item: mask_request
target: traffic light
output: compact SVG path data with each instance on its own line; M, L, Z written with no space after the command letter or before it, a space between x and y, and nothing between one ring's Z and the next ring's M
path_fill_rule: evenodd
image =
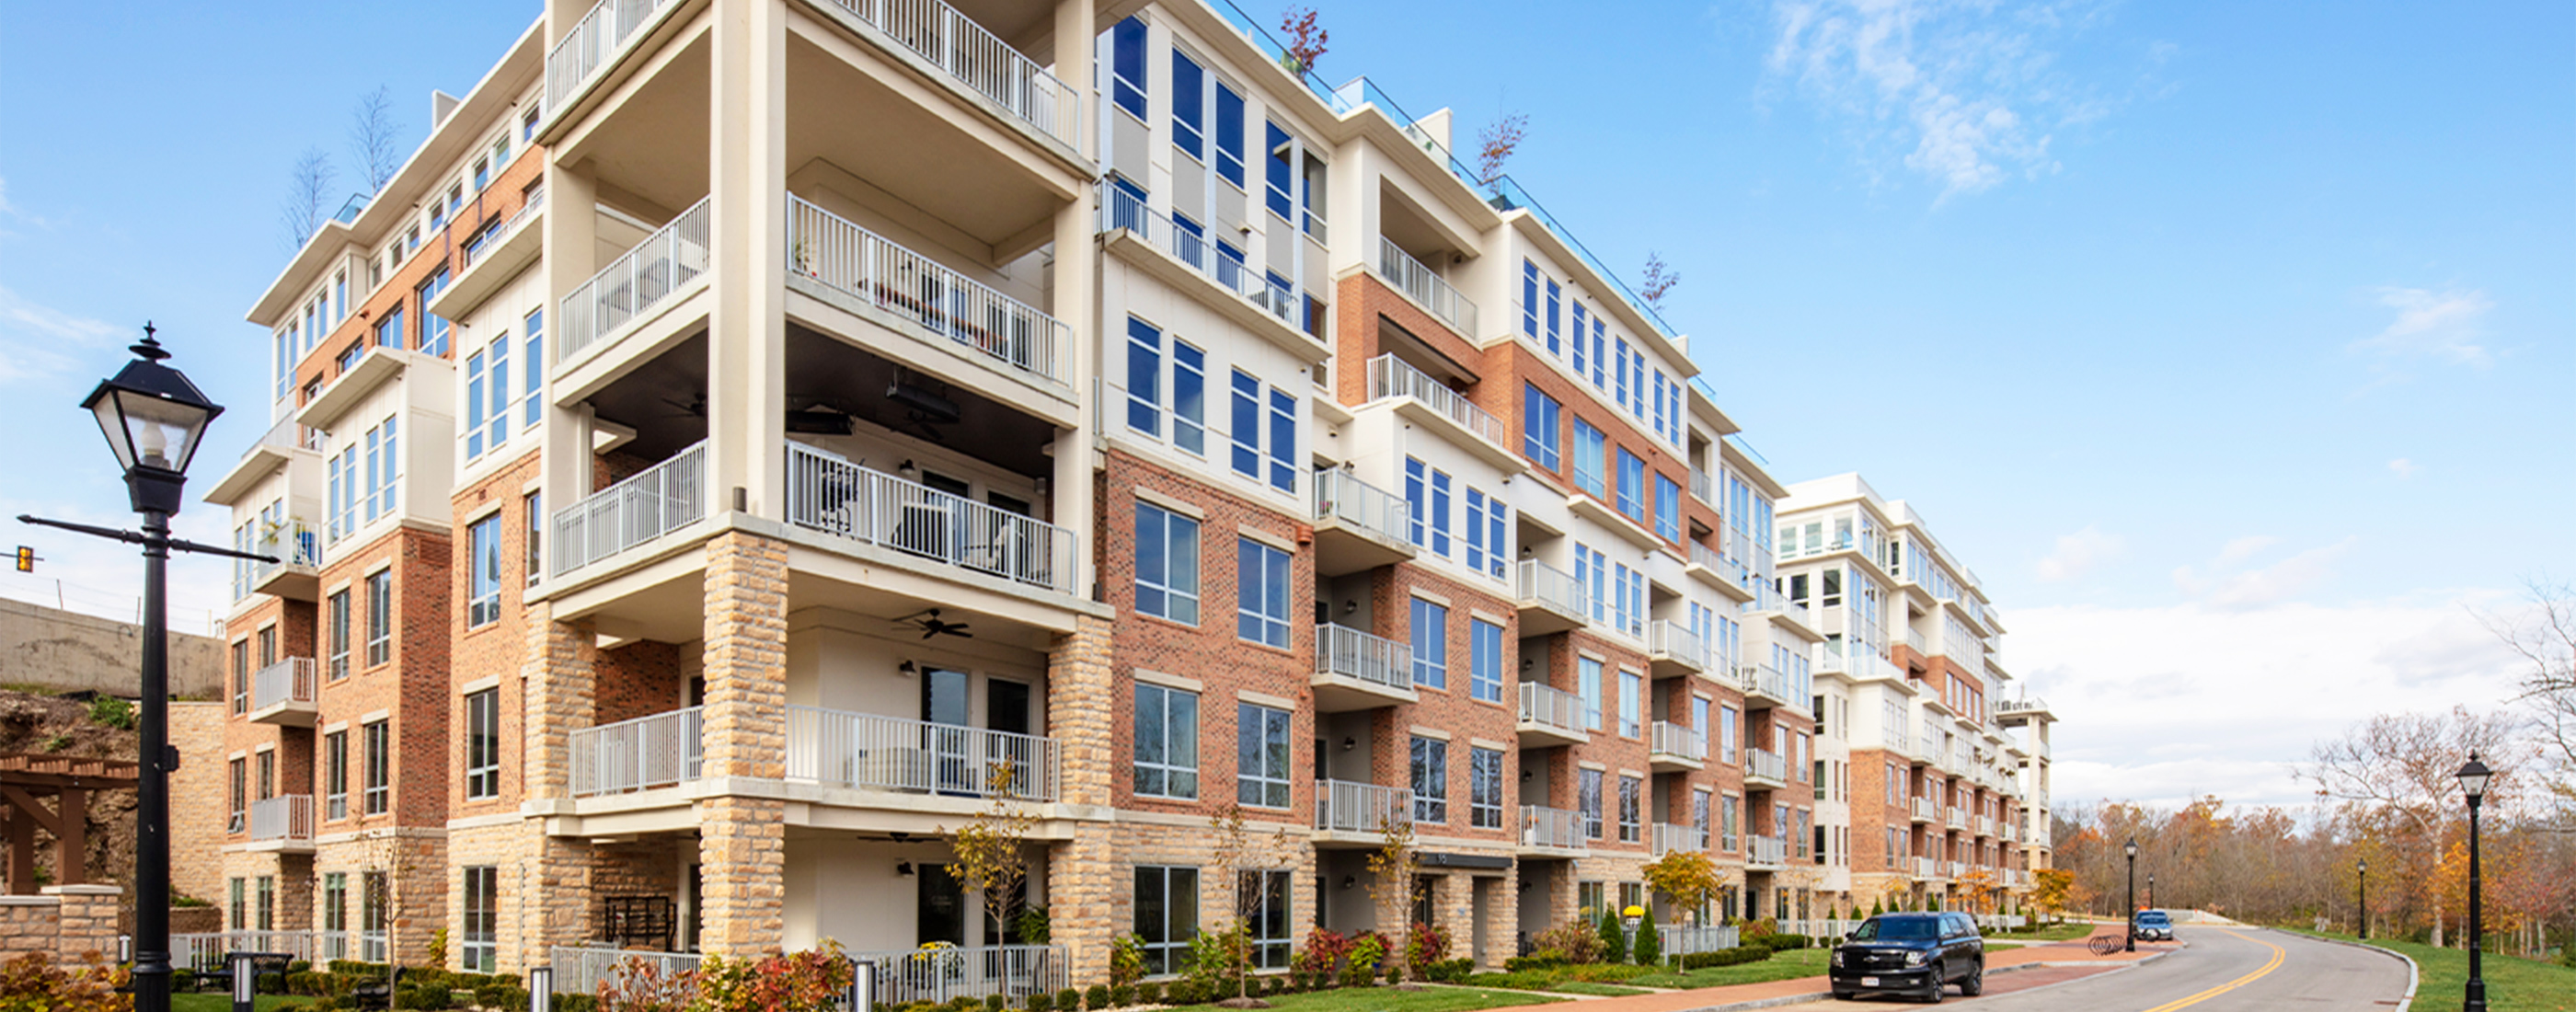
M33 573L37 559L33 547L21 545L17 547L15 553L15 567L18 572L27 573Z

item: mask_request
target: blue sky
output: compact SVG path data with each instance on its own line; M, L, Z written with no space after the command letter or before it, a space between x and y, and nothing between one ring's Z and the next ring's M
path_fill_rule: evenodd
M1530 117L1511 172L1606 261L1633 268L1656 250L1683 275L1666 316L1689 334L1712 387L1784 481L1859 469L1885 494L1908 498L1986 581L2012 627L2006 662L2071 720L2061 745L2061 796L2299 798L2282 765L2364 712L2500 701L2508 673L2471 611L2509 608L2525 576L2576 577L2576 530L2552 515L2576 494L2576 414L2564 397L2576 360L2576 72L2565 58L2576 10L2564 4L2152 4L1745 0L1716 4L1478 5L1326 2L1326 80L1365 74L1414 112L1456 109L1460 147L1500 115ZM432 87L462 92L537 11L514 3L141 8L15 3L0 7L0 420L25 435L0 510L118 521L123 497L77 401L146 316L158 321L184 369L241 413L220 423L206 475L260 428L261 334L240 315L285 259L274 218L289 166L307 146L331 152L349 189L348 108L381 83L416 142ZM129 610L135 568L121 550L43 540L73 604ZM173 602L198 618L222 605L221 567L195 564ZM52 582L3 574L0 594L48 598ZM197 537L218 538L221 518L202 506L181 519Z

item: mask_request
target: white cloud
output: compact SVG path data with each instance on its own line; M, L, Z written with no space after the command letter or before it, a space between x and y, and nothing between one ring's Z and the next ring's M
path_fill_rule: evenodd
M2290 600L2331 576L2334 563L2359 542L2357 536L2303 551L2266 566L2231 570L2278 542L2276 538L2258 535L2236 538L2227 543L2207 567L2179 566L2171 573L2175 587L2207 604L2222 608L2247 608L2278 604Z
M2007 664L2020 672L2030 695L2045 697L2061 722L2053 733L2057 798L2066 805L2108 799L2175 804L2207 792L2243 803L2302 804L2313 796L2292 774L2317 741L2334 737L2373 713L2500 707L2516 694L2517 659L2484 629L2469 610L2509 602L2508 592L2475 591L2337 607L2294 604L2232 610L2193 604L2156 608L2046 607L2014 610Z
M98 320L67 314L27 300L5 286L0 286L0 385L25 380L48 378L66 371L76 361L69 352L106 347L122 333L121 329Z
M2095 526L2089 525L2078 531L2057 537L2054 552L2037 562L2037 577L2044 582L2058 582L2077 578L2101 564L2115 559L2125 552L2125 540L2118 535L2104 533Z
M2232 564L2249 558L2278 541L2275 537L2264 535L2249 535L2233 539L2223 546L2217 557L2217 562L2222 565Z
M2402 457L2390 460L2387 465L2388 469L2401 480L2408 480L2415 476L2420 470L2420 466L2408 459Z
M1883 163L1902 150L1902 165L1941 185L1940 201L1989 189L2017 175L2033 177L2059 169L2049 154L2052 127L2102 119L2113 107L2059 73L2053 45L2081 31L2092 17L2089 3L2002 4L1989 0L1773 0L1776 38L1765 60L1772 78L1793 81L1801 93L1847 122L1864 151L1864 163Z
M2484 368L2493 362L2489 350L2478 342L2483 334L2482 321L2495 305L2482 290L2432 292L2429 288L2379 288L2378 299L2382 306L2396 311L2396 317L2379 334L2354 342L2348 350L2371 353L2387 360L2429 358Z

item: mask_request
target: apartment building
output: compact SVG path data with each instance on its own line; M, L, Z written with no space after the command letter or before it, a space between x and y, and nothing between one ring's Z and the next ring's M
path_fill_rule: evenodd
M273 336L275 423L207 497L233 510L237 543L282 558L236 571L226 752L228 925L327 956L417 958L438 929L468 970L552 964L572 990L621 953L734 953L835 941L886 962L936 941L961 948L938 979L888 978L920 996L1100 980L1112 936L1135 933L1158 974L1245 897L1264 965L1280 966L1307 932L1440 922L1485 966L1553 923L1646 899L1639 868L1674 848L1712 853L1730 882L1709 915L1808 916L1857 890L1851 772L1885 751L1856 739L1837 606L1782 589L1772 547L1785 489L1740 448L1679 335L1513 180L1480 183L1453 158L1447 111L1411 117L1365 78L1328 88L1226 2L945 4L932 0L556 0L462 99L440 98L431 137L384 189L322 229L250 312ZM1048 911L1046 942L985 917L945 841L1000 794L1034 817L1025 901ZM1239 805L1256 833L1286 832L1294 857L1227 883L1211 871L1212 817ZM1381 884L1366 859L1392 824L1412 828L1416 880ZM2013 811L1962 784L1958 804L2006 820Z
M1856 473L1795 484L1777 506L1779 583L1792 608L1809 610L1824 639L1815 657L1815 709L1826 718L1817 776L1838 824L1818 838L1850 905L1942 903L1943 908L1999 913L2008 895L2027 888L2034 864L2024 829L2028 793L2022 781L2035 746L2006 732L2000 700L2012 678L1996 657L2003 626L1974 573L1956 560L1905 501L1884 499Z

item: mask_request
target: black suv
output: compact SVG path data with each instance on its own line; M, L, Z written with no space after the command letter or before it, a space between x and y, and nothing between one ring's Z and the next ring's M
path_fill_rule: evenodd
M1963 996L1981 995L1984 966L1983 940L1973 920L1961 912L1889 913L1870 918L1853 931L1833 952L1829 979L1834 998L1847 999L1864 992L1913 994L1932 1002L1942 1001L1948 984L1957 983Z

